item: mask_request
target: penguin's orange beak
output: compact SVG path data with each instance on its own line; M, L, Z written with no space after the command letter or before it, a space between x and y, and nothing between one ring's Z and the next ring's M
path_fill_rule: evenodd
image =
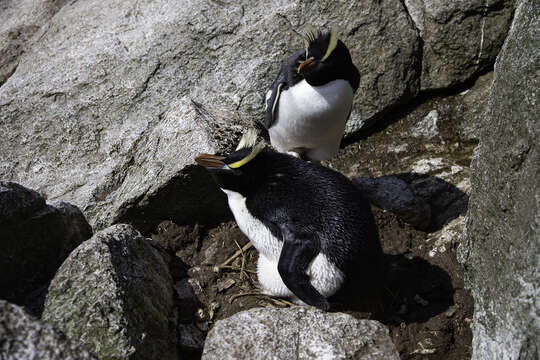
M316 60L312 57L310 57L299 65L297 71L297 73L303 76L308 73L312 72L317 64L317 60Z
M196 163L206 168L213 169L221 168L226 164L222 161L224 157L208 154L199 154L195 159Z

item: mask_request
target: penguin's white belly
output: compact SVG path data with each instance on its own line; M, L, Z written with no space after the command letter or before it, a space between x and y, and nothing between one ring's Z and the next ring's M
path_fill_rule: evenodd
M229 206L241 231L247 236L259 252L258 268L257 270L259 282L266 292L272 295L287 297L295 297L293 293L286 287L278 271L278 263L282 248L282 241L278 240L262 222L254 217L249 211L246 206L246 198L240 194L233 191L221 189L227 195ZM308 269L307 273L310 277L312 285L324 296L328 297L334 294L341 286L345 279L345 275L320 252L313 260Z
M353 97L353 90L348 81L339 79L332 81L322 86L313 87L303 80L292 87L282 92L279 101L275 123L268 129L272 145L282 152L289 151L296 148L314 149L324 147L326 152L337 152L345 127L346 121L351 109Z

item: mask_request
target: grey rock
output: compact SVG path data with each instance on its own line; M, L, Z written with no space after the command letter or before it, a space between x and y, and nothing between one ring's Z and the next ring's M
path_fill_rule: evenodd
M40 210L42 210L46 205L45 199L37 192L15 183L2 181L0 184L0 224L17 223L29 217Z
M77 343L68 339L65 335L60 332L55 331L51 325L38 320L29 315L20 307L0 299L0 359L5 360L81 360L92 359L97 360L97 358Z
M416 126L411 129L411 132L414 137L424 137L429 139L433 138L439 134L438 125L437 125L439 117L438 110L431 110L420 122L416 124Z
M18 65L19 57L28 49L30 41L33 36L68 0L45 0L41 1L25 0L5 0L0 3L0 52L2 55L0 58L0 87L14 73Z
M420 229L427 229L431 222L431 209L429 203L414 194L414 190L402 178L392 175L376 178L359 177L353 180L366 198L372 203L381 208L395 213L407 222Z
M432 258L440 255L451 249L456 248L460 243L465 227L465 215L460 215L449 222L439 230L433 233L431 233L426 241L431 248L428 254Z
M176 328L173 300L172 280L167 267L159 252L131 226L122 224L112 226L98 233L74 250L58 271L49 288L43 318L70 338L78 340L102 359L176 359Z
M485 110L489 96L489 93L493 79L493 71L477 78L474 85L470 88L458 94L457 98L459 98L461 104L455 111L451 112L444 108L439 111L439 116L444 116L448 118L448 123L453 123L457 128L460 138L466 141L478 141L479 130Z
M436 230L458 217L465 214L467 210L468 198L468 194L460 189L458 184L450 178L446 181L444 174L437 174L437 176L426 176L415 174L402 174L402 178L408 183L416 197L429 204L431 211L431 222L428 230ZM453 169L459 173L462 169L455 169L455 164Z
M349 315L338 313L326 313L314 308L293 307L285 309L256 308L238 313L227 319L218 321L207 335L202 358L207 360L216 359L355 359L400 359L385 327L378 322L370 320L358 320Z
M198 353L199 357L203 350L205 338L205 334L193 323L186 324L178 324L178 344L181 350L182 355L187 352Z
M58 203L53 206L47 205L44 198L39 194L18 184L9 182L0 182L0 259L0 298L5 299L18 304L27 306L32 313L39 315L42 309L44 291L62 263L73 249L92 236L92 229L81 212L77 207L67 203Z
M435 231L452 220L466 212L468 199L467 194L458 188L452 183L435 176L426 175L426 173L405 173L394 175L389 175L376 178L360 177L354 178L353 181L371 203L383 209L394 213L406 222L421 230ZM424 159L419 162L423 168L430 169L430 166L439 165L442 167L435 167L436 171L447 166L442 158L438 159Z
M405 6L418 31L422 36L424 29L424 0L404 0Z
M474 296L473 340L473 359L538 359L540 355L540 297L537 289L540 282L540 184L540 147L538 141L540 137L540 121L538 109L540 82L540 2L533 0L524 0L519 3L510 31L495 65L494 78L486 112L482 124L479 145L475 152L471 167L471 196L465 235L458 256L465 266L466 284Z
M352 133L386 111L414 97L419 91L420 46L418 37L401 1L349 1L337 3L296 1L270 4L266 2L142 2L134 0L106 2L92 0L68 2L49 19L44 17L17 60L17 69L0 88L0 152L5 156L0 165L0 177L23 183L47 195L49 199L68 201L80 206L92 225L99 229L115 222L131 221L141 228L154 226L160 219L169 218L178 223L217 221L228 215L225 200L204 171L192 166L194 156L202 152L222 152L229 149L245 128L255 120L263 120L263 98L285 55L304 46L297 34L308 23L329 28L331 24L341 24L341 37L348 45L361 74L360 86L348 129ZM203 104L212 116L197 110L191 99ZM21 13L9 10L16 17Z
M513 0L478 0L456 1L434 0L406 0L405 5L418 30L423 41L421 90L441 89L461 83L488 68L492 65L502 45L510 24L513 12Z

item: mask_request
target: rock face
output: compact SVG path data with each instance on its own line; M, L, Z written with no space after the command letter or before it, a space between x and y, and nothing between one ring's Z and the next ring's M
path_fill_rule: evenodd
M303 42L295 33L309 23L319 26L341 25L341 37L349 46L362 76L348 131L353 131L386 110L415 96L419 88L419 38L401 2L349 1L330 5L324 2L282 1L270 5L265 2L141 2L137 0L104 2L93 0L67 3L52 16L35 17L36 30L12 41L24 42L24 51L17 55L17 67L5 65L7 78L0 89L0 151L6 158L0 165L0 177L23 183L46 194L48 198L69 201L81 207L93 226L101 229L111 223L130 219L134 209L149 219L171 218L179 223L214 220L227 214L224 198L219 192L208 193L209 176L190 166L198 153L222 151L230 146L253 120L263 120L263 98L285 55L303 46ZM191 99L215 110L217 119L198 112ZM15 2L8 2L9 12L15 19L28 10L15 8ZM9 21L4 24L4 33L14 33L19 23ZM219 198L221 205L210 214L201 210ZM160 197L168 197L171 207L155 206ZM55 9L65 2L54 2Z
M326 313L313 308L300 307L284 309L255 308L237 314L227 319L218 321L208 334L202 358L207 360L214 359L299 359L400 359L388 335L388 330L381 324L375 321L355 319L349 315L338 313Z
M71 338L78 340L102 359L176 359L176 348L175 315L173 311L172 281L167 267L158 251L134 229L128 225L115 225L96 234L93 238L79 246L62 265L49 288L43 318Z
M15 183L5 182L0 182L0 257L0 298L8 300L18 304L30 306L35 313L40 314L41 306L34 303L34 295L41 288L45 289L59 267L72 250L85 240L92 236L92 231L88 223L79 209L71 204L61 202L53 206L47 205L44 198L36 192Z
M0 3L0 53L2 53L0 60L0 86L14 73L18 65L19 57L26 51L29 40L68 0L49 0L39 1L25 0L21 1L13 0L7 0Z
M475 153L471 168L471 196L466 233L461 251L461 259L465 264L467 284L475 300L475 310L473 324L473 359L538 359L540 355L540 297L537 290L540 279L540 182L540 147L537 142L540 137L540 122L538 109L540 82L539 64L540 60L540 4L533 0L523 0L518 6L510 32L495 65L494 80L480 136L480 144Z
M422 73L421 86L422 90L428 90L439 89L455 85L466 80L476 73L483 71L491 66L501 47L512 19L513 0L478 0L456 1L434 0L405 0L405 5L418 30L423 41L422 56Z
M59 359L68 360L81 360L92 359L97 360L97 358L85 349L69 339L61 333L54 330L52 326L37 320L26 313L20 307L0 299L0 357L4 360L55 360Z

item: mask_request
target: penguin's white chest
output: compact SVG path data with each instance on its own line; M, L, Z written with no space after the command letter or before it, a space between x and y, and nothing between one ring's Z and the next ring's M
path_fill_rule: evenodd
M246 206L246 198L240 194L231 190L221 189L227 195L229 206L240 229L250 240L258 251L267 258L273 261L278 261L282 248L282 244L261 221L254 217L249 211Z
M353 97L353 90L348 81L339 79L332 81L322 86L313 87L304 80L282 92L279 101L275 123L269 128L269 133L272 144L280 151L287 151L297 148L313 149L327 146L328 151L336 150L342 137L347 119L351 109Z

